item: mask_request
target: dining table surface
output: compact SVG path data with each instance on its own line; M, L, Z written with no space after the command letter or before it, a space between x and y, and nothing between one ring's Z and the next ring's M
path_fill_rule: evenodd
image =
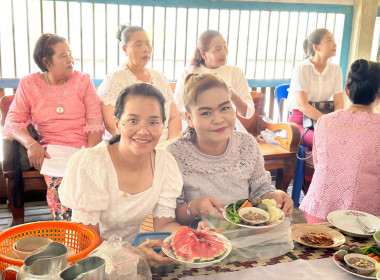
M334 253L339 249L338 247L322 249L323 248L314 248L295 242L293 251L287 253L270 259L235 261L230 261L228 257L224 260L220 262L204 268L192 268L182 265L175 265L173 270L168 273L154 273L152 279L157 280L179 279L183 280L192 279L204 280L221 279L298 279L363 279L357 276L352 275L344 271L335 264L333 258ZM357 247L377 246L373 237L352 237L340 231L346 238L344 244ZM339 231L331 223L327 223L312 224L318 226L322 225Z

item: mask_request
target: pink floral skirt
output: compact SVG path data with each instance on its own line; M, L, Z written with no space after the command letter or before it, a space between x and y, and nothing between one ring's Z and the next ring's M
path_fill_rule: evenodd
M54 220L63 220L70 221L71 219L72 210L68 208L63 206L60 201L58 194L58 189L61 183L62 179L62 177L56 177L52 176L44 175L44 178L47 185L47 202Z

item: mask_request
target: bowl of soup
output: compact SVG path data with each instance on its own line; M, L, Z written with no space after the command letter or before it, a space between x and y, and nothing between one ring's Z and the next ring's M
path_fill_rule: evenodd
M253 225L262 224L268 221L270 217L269 213L266 211L262 209L255 207L244 207L237 212L245 224L249 225Z
M352 253L344 256L344 260L346 264L350 267L355 269L358 273L362 275L366 275L370 274L376 270L377 262L376 260L372 258L362 254L358 254Z

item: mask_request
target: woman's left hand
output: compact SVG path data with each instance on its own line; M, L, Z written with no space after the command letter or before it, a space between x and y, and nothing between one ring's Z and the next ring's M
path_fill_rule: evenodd
M211 228L207 222L203 221L199 222L198 225L197 230L200 231L204 231L206 232L213 231L221 234L222 232L222 230L217 228Z
M178 264L178 262L168 257L164 256L162 250L160 254L156 253L153 248L156 247L163 247L163 241L159 240L147 240L138 246L137 248L144 253L146 259L150 267L155 268L159 267L159 266L169 262L176 264Z
M273 196L272 197L277 203L277 208L281 208L285 215L286 216L290 216L292 213L294 205L293 200L284 192L280 190L277 190L273 192Z

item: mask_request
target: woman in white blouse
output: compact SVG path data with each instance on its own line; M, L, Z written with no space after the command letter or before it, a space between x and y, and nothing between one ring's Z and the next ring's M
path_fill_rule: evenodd
M304 131L303 124L303 114L314 120L318 120L323 114L318 110L308 103L309 101L318 102L330 100L333 95L334 109L335 110L344 108L342 72L339 65L329 62L329 59L336 55L336 44L333 34L324 28L314 30L307 38L307 44L304 44L304 50L306 46L306 59L295 68L290 85L288 99L288 108L292 113L288 121L297 123L300 129L302 135ZM313 144L313 139L314 131L310 129L304 137L303 144L311 149Z
M186 110L184 107L183 94L184 80L189 73L194 73L198 74L207 73L212 73L216 74L223 79L230 89L231 93L231 100L235 106L239 115L246 118L250 118L254 113L254 106L246 78L242 70L238 67L230 65L226 65L228 52L226 42L220 32L213 30L207 30L201 34L198 40L194 55L189 66L185 68L181 75L177 81L175 91L177 106L184 118Z
M180 227L175 218L176 198L181 194L183 182L182 177L175 160L168 152L162 149L155 148L161 136L163 124L166 118L164 106L165 101L160 91L152 85L139 83L126 88L121 93L116 103L115 111L114 124L117 135L110 141L104 141L93 148L81 150L72 156L67 166L66 172L59 191L62 204L72 209L72 221L90 226L98 232L102 240L106 239L113 235L118 235L126 241L132 243L139 231L141 224L152 212L154 231L175 231ZM150 265L171 261L167 258L156 254L144 244L140 248L146 253ZM162 241L151 242L149 246L162 246Z
M106 77L98 89L98 94L102 102L102 110L105 127L112 136L116 134L113 121L116 101L120 92L126 87L138 83L148 83L153 85L159 89L166 99L165 106L165 111L167 119L164 123L162 133L160 138L160 142L179 136L181 133L181 124L180 115L174 101L174 97L167 80L162 74L155 70L146 67L150 60L152 52L152 47L148 35L142 27L121 25L117 34L117 38L122 45L122 49L126 56L126 62L120 66L116 71Z

